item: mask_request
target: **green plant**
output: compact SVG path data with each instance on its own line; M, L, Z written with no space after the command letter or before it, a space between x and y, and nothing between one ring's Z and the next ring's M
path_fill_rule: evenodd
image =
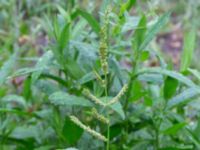
M121 0L117 0L112 2L103 1L100 16L96 18L92 15L92 10L87 11L72 0L67 3L67 7L58 5L58 16L50 14L51 7L54 3L49 3L46 18L39 23L43 25L42 31L48 33L49 37L49 42L43 54L37 58L33 67L29 67L29 63L12 72L15 61L25 57L19 53L18 49L13 54L8 61L4 62L0 71L0 85L6 85L14 89L6 89L0 88L0 105L1 103L0 112L0 149L18 149L22 150L31 149L39 150L58 149L114 149L154 150L175 149L200 149L199 129L200 123L198 113L190 117L190 112L191 102L199 97L200 91L200 86L189 77L200 79L198 70L189 68L191 61L195 43L195 31L185 36L184 49L181 69L181 73L172 70L159 53L153 49L150 43L161 29L167 25L171 15L171 11L165 13L157 18L150 19L147 15L142 14L134 17L129 14L133 6L138 5L135 0L129 0L125 2ZM13 87L4 81L23 76L22 86ZM159 63L157 67L147 67L146 63L154 57ZM37 9L30 14L37 13Z

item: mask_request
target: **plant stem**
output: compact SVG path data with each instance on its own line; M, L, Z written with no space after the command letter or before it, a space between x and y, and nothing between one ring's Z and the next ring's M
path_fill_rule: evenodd
M132 61L132 64L131 77L129 81L128 86L127 96L124 107L124 111L127 112L126 110L128 106L128 100L131 94L132 86L134 79L135 81L135 76L134 76L138 68L138 62L139 64L138 58L139 60L140 55L137 54L135 58L135 61Z
M110 138L110 124L108 124L107 127L107 137L106 150L109 150ZM108 78L106 72L104 76L105 76L105 95L107 98L108 94L107 86L108 84ZM109 115L109 111L107 114L107 118L110 119Z
M110 125L108 123L107 130L107 143L106 150L109 150L110 138ZM108 114L108 116L109 116L109 115ZM108 119L109 119L109 118L108 117Z
M159 129L156 129L156 134L155 145L156 149L159 149Z

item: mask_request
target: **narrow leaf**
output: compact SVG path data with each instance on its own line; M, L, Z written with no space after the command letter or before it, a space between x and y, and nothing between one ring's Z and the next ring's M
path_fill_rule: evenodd
M179 73L175 71L168 70L157 67L153 68L146 68L142 69L135 74L134 76L136 77L143 74L150 73L154 73L161 74L172 77L173 78L186 85L190 87L196 87L196 86L190 79Z
M100 26L97 20L89 13L81 9L77 9L75 13L72 15L72 19L74 19L78 16L80 16L84 18L92 28L94 31L95 32L98 34L99 34L100 28Z
M3 65L0 69L0 86L4 83L7 77L11 72L15 65L16 61L16 53L14 53Z
M144 14L141 18L139 23L137 27L133 36L133 43L132 41L133 48L134 50L138 50L140 46L144 40L147 27L146 26L147 22L146 17Z
M175 124L162 132L167 135L172 135L176 134L179 130L185 126L186 124L184 121L183 123L179 123Z
M193 53L195 46L195 42L196 34L194 28L193 30L186 33L184 37L184 43L182 56L180 69L182 72L186 71L189 66L190 66L193 54Z
M139 50L144 50L149 43L150 43L153 38L161 29L168 21L170 17L171 12L168 12L166 13L159 18L158 20L152 27L148 32L146 35L146 37L143 42L139 48Z
M182 104L188 102L188 100L198 95L200 95L200 90L196 88L190 88L184 91L178 95L169 100L169 102L167 104L167 108L169 108L169 109Z

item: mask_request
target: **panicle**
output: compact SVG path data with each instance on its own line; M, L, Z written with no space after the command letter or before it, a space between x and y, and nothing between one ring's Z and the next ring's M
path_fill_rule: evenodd
M117 95L107 103L107 105L111 105L119 101L120 98L124 95L128 88L128 86L129 85L125 84Z
M103 123L108 124L109 124L109 120L102 115L98 113L96 109L94 108L92 108L92 113L95 118Z
M73 122L81 128L89 133L98 139L106 142L107 140L107 138L99 133L93 130L88 126L84 125L78 118L74 116L70 116L71 121Z
M97 104L104 107L105 105L105 103L104 103L90 92L88 89L84 89L83 92L83 94L96 104Z

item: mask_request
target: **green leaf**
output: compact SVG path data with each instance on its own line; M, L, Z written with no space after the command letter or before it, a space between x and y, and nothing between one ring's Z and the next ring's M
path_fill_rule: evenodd
M3 96L2 101L6 103L12 103L10 104L14 103L17 107L17 105L25 108L26 107L26 103L25 99L21 96L15 95L8 95L4 97Z
M149 58L150 54L149 51L142 51L141 56L140 54L140 59L141 61L145 61Z
M77 64L77 61L72 60L68 60L66 64L65 64L67 69L70 76L76 79L80 79L84 74L81 67L79 67L81 66Z
M83 132L83 129L82 129L71 121L69 117L68 116L65 120L64 126L62 132L63 136L65 137L67 142L69 142L69 144L75 144L80 138Z
M53 57L53 53L51 51L47 51L44 55L43 53L43 57L42 55L37 62L37 63L33 72L31 76L32 82L32 83L36 82L38 78L39 78L41 74L44 70L48 70L49 68L49 64L50 64Z
M184 42L183 51L181 59L181 64L180 68L181 72L182 72L186 71L189 66L190 66L193 54L193 53L195 46L196 33L194 29L192 29L192 30L186 33L184 37Z
M96 33L98 35L100 30L100 26L97 20L89 13L81 9L77 9L75 13L73 14L72 19L74 19L79 15L83 17L88 23Z
M94 73L95 72L90 72L86 74L85 75L77 81L79 82L77 83L81 84L81 85L96 79L96 77Z
M118 113L121 118L124 119L125 119L125 114L123 110L123 108L120 102L117 102L111 105L108 106L117 113ZM103 102L108 103L109 101L110 100L114 97L103 97L101 98L100 98Z
M91 102L86 99L82 97L78 97L73 95L69 95L68 93L60 92L56 92L52 94L49 97L50 102L55 105L62 106L80 106L87 107L91 107L94 105Z
M170 135L175 135L179 130L183 128L186 124L185 122L181 123L178 123L173 125L167 129L163 131L163 134Z
M139 50L144 50L149 43L150 43L153 38L161 29L168 21L170 17L171 13L172 12L168 12L166 13L159 18L158 20L147 33L145 38L143 42L139 48Z
M178 81L177 80L173 78L168 76L165 80L164 83L164 98L167 99L171 98L176 92L176 90L178 86Z
M63 51L66 46L68 46L70 37L70 23L69 23L65 24L65 25L62 30L60 34L59 41L58 39L59 48L62 55L63 53Z
M10 76L7 78L14 78L12 77L22 76L30 74L34 72L40 71L43 69L41 68L23 68L19 69Z
M11 57L10 55L10 57L3 65L0 69L0 87L6 80L6 79L11 72L14 67L15 67L16 62L16 58L17 56L15 52Z
M138 71L134 76L135 77L139 76L140 75L148 73L149 75L149 73L153 73L162 74L170 77L175 79L184 84L190 87L196 87L196 86L190 79L175 71L172 71L164 69L157 67L153 68L145 68Z
M147 27L146 28L147 22L147 20L145 15L144 14L141 18L139 23L138 23L137 27L133 36L133 41L132 43L134 51L137 51L144 40Z
M195 133L196 137L200 137L200 116L198 119L197 125L194 130L194 135Z
M168 109L175 107L184 103L189 102L190 99L200 94L200 90L197 88L190 88L188 89L187 89L178 95L169 100L167 104L167 108L170 108Z
M21 127L16 127L11 134L10 137L18 139L24 139L33 138L37 138L38 131L36 126L27 126L29 127L23 126L19 126Z
M132 84L131 88L132 86L131 92L132 90L131 95L131 97L129 99L130 102L137 101L135 100L140 100L143 96L144 94L141 82L137 80L135 80Z
M14 109L6 109L0 108L0 113L6 113L17 114L19 116L33 116L37 118L38 118L38 116L34 114L33 114L23 111L19 110L21 111Z
M186 128L187 134L188 136L191 140L196 146L199 150L200 148L200 142L199 137L196 137L196 136L190 129Z
M200 80L200 72L198 70L194 69L188 68L188 71L195 76L198 80L199 82Z
M129 11L131 8L136 2L136 0L128 0L126 3L121 6L119 15L120 17L126 12L124 11Z
M31 97L32 93L31 86L31 77L29 76L24 80L23 87L23 95L26 100L27 100Z
M119 114L122 119L124 120L125 118L125 114L123 110L123 108L120 102L116 102L118 103L114 103L113 105L109 106L109 107Z

